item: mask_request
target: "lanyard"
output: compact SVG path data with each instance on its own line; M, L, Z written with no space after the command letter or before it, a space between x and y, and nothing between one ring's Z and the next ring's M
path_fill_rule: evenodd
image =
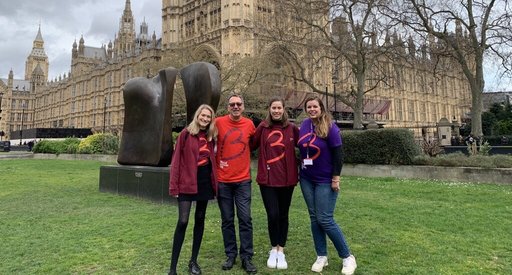
M309 158L309 150L311 142L313 138L314 129L313 128L313 123L311 120L310 129L310 134L309 139L307 143L306 152L306 158L310 159Z

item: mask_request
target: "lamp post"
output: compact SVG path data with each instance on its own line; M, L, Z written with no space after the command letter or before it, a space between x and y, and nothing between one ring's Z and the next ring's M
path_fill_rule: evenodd
M21 106L22 108L21 124L20 131L20 145L22 145L23 135L22 130L23 132L24 120L24 112L26 105L25 107L25 102L23 102Z
M326 112L329 113L330 111L330 110L328 102L328 87L326 84L325 91L325 104Z
M105 95L104 99L104 103L103 118L103 133L105 133L106 127L106 116L107 100L107 96Z

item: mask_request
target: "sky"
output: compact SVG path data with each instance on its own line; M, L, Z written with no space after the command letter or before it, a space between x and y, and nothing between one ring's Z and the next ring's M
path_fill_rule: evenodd
M119 22L124 9L126 0L82 0L78 1L62 0L0 0L0 55L0 78L7 78L11 68L15 79L24 79L25 69L25 62L32 50L33 42L37 34L39 23L44 43L44 48L49 60L49 80L55 79L60 75L67 74L70 70L72 45L76 38L77 43L83 34L85 46L100 47L114 40L115 36L119 29ZM161 0L131 0L131 9L134 17L136 34L140 32L140 23L144 20L148 25L148 32L151 36L154 30L157 37L161 37Z
M7 78L11 68L15 79L24 79L26 59L31 52L33 43L40 25L46 53L49 59L49 80L55 79L62 75L67 74L70 70L72 45L75 40L78 42L82 35L87 46L100 47L114 40L115 36L119 29L119 22L127 0L82 0L78 1L62 0L0 0L0 58L0 78ZM161 38L161 0L131 0L131 8L135 21L135 30L138 35L140 28L140 24L144 19L148 25L148 32L151 36L154 30L157 37ZM498 74L496 69L499 65L489 62L485 65L486 77L486 91L512 90L512 82L510 78L503 78Z

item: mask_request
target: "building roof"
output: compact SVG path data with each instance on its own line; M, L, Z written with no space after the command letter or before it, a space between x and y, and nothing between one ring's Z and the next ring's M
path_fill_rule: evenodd
M17 90L24 91L22 90L29 91L30 89L30 81L26 80L17 79L13 79L13 90ZM1 80L3 82L6 87L8 83L8 79L4 78L0 78L0 82Z
M97 47L85 46L84 49L84 56L89 58L93 58L102 60L106 60L107 58L106 52L104 48L103 47L99 48Z
M378 114L382 115L387 114L389 110L391 105L391 100L385 99L365 99L363 103L363 113L368 114ZM310 93L311 92L299 91L295 91L289 90L285 97L288 106L289 106L293 109L303 109L304 102ZM328 100L328 109L332 112L336 109L336 112L342 112L353 113L353 109L345 104L339 100L336 101L336 107L335 109L334 99L333 95L329 95ZM322 93L323 94L319 94L320 99L326 104L326 95Z

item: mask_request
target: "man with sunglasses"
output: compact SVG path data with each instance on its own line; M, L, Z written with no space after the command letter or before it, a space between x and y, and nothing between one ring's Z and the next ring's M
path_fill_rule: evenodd
M234 220L235 214L235 205L239 226L240 249L239 251L242 267L247 273L252 274L256 273L258 269L252 264L253 248L253 234L251 212L251 185L250 162L250 153L249 142L255 132L255 127L252 121L242 115L244 108L244 102L242 96L237 94L231 94L228 99L228 115L218 117L215 122L218 129L217 151L216 155L218 178L219 182L217 195L217 199L220 209L222 221L222 232L225 250L227 258L222 267L223 270L230 270L235 263L238 252Z

